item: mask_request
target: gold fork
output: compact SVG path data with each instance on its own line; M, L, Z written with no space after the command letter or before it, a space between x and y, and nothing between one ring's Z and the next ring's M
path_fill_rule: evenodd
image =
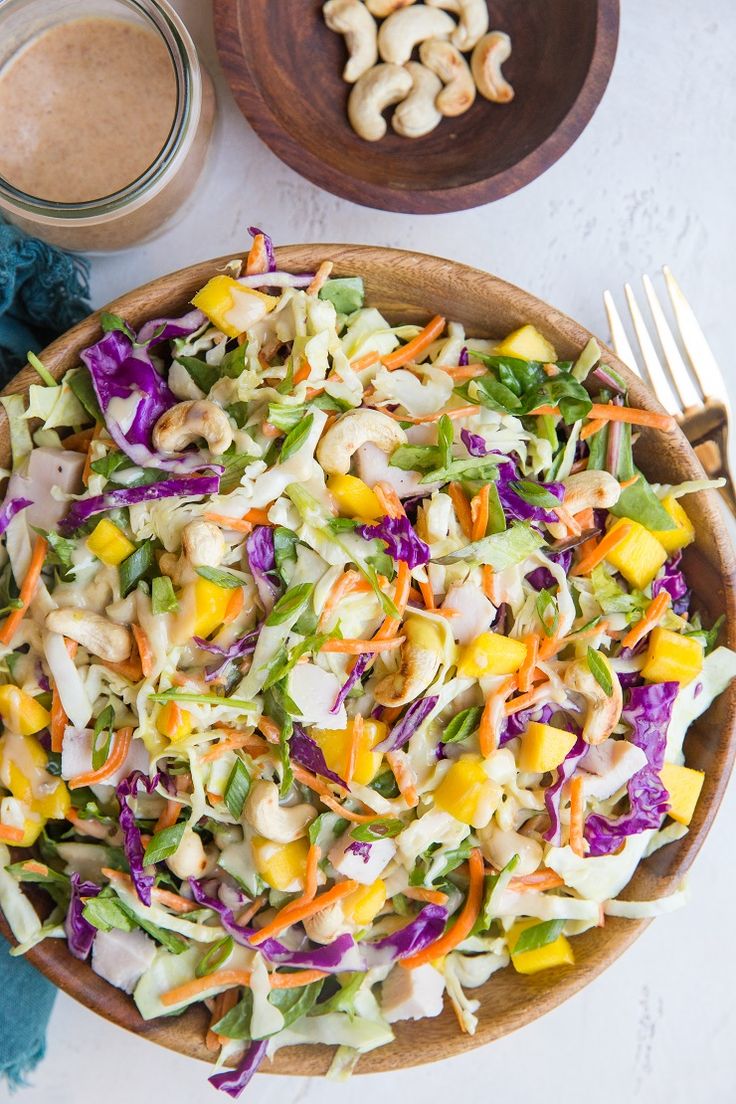
M637 375L650 385L663 407L676 418L709 476L715 478L723 477L727 481L720 493L736 518L736 494L734 488L736 469L736 446L733 433L729 434L732 418L732 410L725 380L692 309L668 267L663 265L664 279L679 337L692 370L686 364L651 280L647 274L641 278L664 361L660 358L630 284L625 285L625 296L641 355L642 369L637 361L610 291L606 290L603 295L614 350L621 360Z

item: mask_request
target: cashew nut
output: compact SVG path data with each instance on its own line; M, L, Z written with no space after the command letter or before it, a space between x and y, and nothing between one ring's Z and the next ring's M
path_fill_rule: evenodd
M484 36L474 48L471 60L472 74L480 94L488 100L498 103L509 103L514 97L514 89L502 74L501 67L511 54L511 40L505 32L495 31Z
M378 141L386 134L387 126L382 111L401 100L411 91L412 82L409 73L399 65L378 64L365 73L354 85L348 100L348 118L355 132L366 141Z
M435 101L442 88L442 83L436 75L419 63L411 61L406 63L405 68L411 75L413 84L412 90L408 97L398 104L392 118L392 127L400 135L410 138L417 138L429 133L441 122L442 116L435 106Z
M486 0L425 0L428 6L452 12L460 16L460 23L451 37L451 42L461 51L470 51L487 31L489 24L489 15Z
M442 115L449 117L457 116L468 110L475 100L476 88L467 62L457 48L450 43L435 38L423 43L420 48L420 57L423 64L438 76L445 86L437 97L436 106Z
M343 79L349 83L354 83L364 73L374 66L378 60L376 23L368 9L360 0L328 0L323 7L323 14L327 25L330 30L344 35L345 43L349 53L349 59L343 71Z
M129 629L113 622L104 616L87 610L67 607L53 610L48 613L45 622L47 629L60 634L80 644L92 654L110 662L121 662L129 658L132 650L132 635Z
M406 639L401 648L399 665L398 669L380 680L374 688L374 696L377 703L387 707L401 706L415 699L431 684L439 668L442 654L439 640L435 640L431 631L435 627L418 618L409 618L405 624Z
M213 523L200 518L186 524L182 531L181 537L183 554L193 566L202 566L217 567L222 563L227 549L226 543L219 527Z
M400 9L414 4L417 0L365 0L366 6L372 15L378 18L385 18Z
M157 450L167 453L178 453L199 438L204 438L207 442L210 452L214 455L222 455L232 442L233 434L229 419L223 409L210 400L188 400L174 405L159 418L153 430L153 444Z
M245 805L245 818L258 834L271 841L283 844L289 843L305 835L308 827L315 818L316 810L310 804L301 804L288 807L279 805L279 790L276 784L267 780L260 780L252 786Z
M350 925L346 923L341 900L327 906L303 921L304 928L309 939L320 944L330 944L339 936L352 930Z
M532 873L538 869L543 860L543 848L538 842L512 829L503 830L492 822L485 827L477 830L478 837L484 856L499 870L503 869L515 854L519 856L519 861L515 870L515 875L522 876Z
M317 460L327 474L345 474L349 473L352 455L363 445L370 442L388 454L407 442L406 434L397 422L378 410L359 409L345 413L324 434L316 449ZM405 69L399 69L408 81L411 85L411 77Z
M175 876L181 879L192 877L199 878L213 872L217 864L217 858L218 852L216 848L205 848L199 835L192 829L187 827L175 852L165 860L167 866Z
M408 7L391 14L381 26L378 35L378 47L381 58L385 61L397 65L402 65L409 60L415 47L428 39L448 39L457 26L454 20L446 12L436 9L428 8L422 5Z
M596 509L609 509L617 503L621 493L620 484L609 472L601 470L591 470L577 473L569 476L563 482L565 489L563 503L569 514L574 515L587 508ZM567 531L564 525L553 523L548 526L550 534L556 539L562 539Z
M586 700L587 709L582 735L585 742L591 744L598 744L610 736L619 720L622 710L622 689L617 675L609 664L609 670L612 682L612 692L610 697L599 684L590 669L587 658L572 660L565 674L564 683L567 689L579 694Z

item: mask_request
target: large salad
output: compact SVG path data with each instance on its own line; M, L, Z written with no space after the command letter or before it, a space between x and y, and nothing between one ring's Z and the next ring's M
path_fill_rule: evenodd
M718 625L702 625L679 560L695 533L682 498L709 485L652 486L634 463L631 445L640 425L668 432L671 418L628 406L625 385L592 341L568 362L529 324L497 342L467 337L459 324L436 316L424 327L391 323L365 301L360 278L331 278L329 262L307 276L277 270L269 238L256 229L250 253L210 279L181 318L153 318L135 332L124 318L102 314L103 335L58 384L35 357L40 383L2 399L12 432L12 465L0 517L0 717L0 905L23 953L45 938L66 939L70 952L132 997L143 1019L174 1015L200 1001L210 1010L207 1044L221 1067L210 1080L235 1098L264 1059L285 1045L334 1044L333 1073L346 1076L363 1053L392 1042L394 1022L440 1015L446 998L465 1032L474 1033L480 1004L470 994L496 971L575 970L574 936L613 917L648 917L674 904L618 899L643 857L687 833L704 776L684 763L683 736L736 673L736 653L717 645ZM52 908L42 922L23 890L31 882L49 892Z

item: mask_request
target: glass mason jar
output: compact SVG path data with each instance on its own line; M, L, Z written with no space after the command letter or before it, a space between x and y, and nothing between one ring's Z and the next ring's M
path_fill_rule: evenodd
M153 33L170 59L175 87L175 109L168 135L153 161L130 182L103 196L77 203L40 198L24 191L0 174L0 212L8 221L53 244L82 251L113 251L154 235L180 210L194 187L204 162L214 120L215 100L211 79L199 62L196 49L182 21L165 0L34 0L0 0L0 83L3 72L29 44L37 47L43 33L78 20L100 19L122 21ZM104 157L105 127L101 131L100 157ZM42 108L35 102L26 104L29 113ZM72 54L68 64L73 72L76 58ZM0 116L0 135L7 130Z

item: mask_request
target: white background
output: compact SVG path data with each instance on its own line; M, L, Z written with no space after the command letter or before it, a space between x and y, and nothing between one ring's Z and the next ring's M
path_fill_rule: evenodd
M669 262L699 314L720 362L731 380L736 269L736 82L733 49L736 38L735 0L625 0L618 56L610 86L590 126L563 160L519 193L485 208L453 215L418 217L366 210L322 192L279 163L241 118L219 73L213 47L208 0L179 0L178 7L218 83L219 117L215 141L194 203L175 227L151 243L114 257L97 258L92 268L95 305L156 276L206 257L245 250L248 224L265 226L279 243L342 241L398 246L442 255L490 270L534 292L606 337L600 292L610 286L620 298L622 284ZM736 791L733 787L690 878L692 901L686 909L657 921L627 954L581 994L519 1033L466 1056L410 1071L356 1078L346 1087L307 1079L258 1076L246 1096L263 1104L322 1104L415 1101L427 1104L453 1097L475 1104L502 1096L505 1104L564 1100L566 1104L609 1104L640 1100L652 1104L725 1103L736 1099L734 962ZM47 1059L17 1099L20 1104L131 1104L138 1100L192 1104L221 1099L206 1083L207 1068L115 1029L61 995L51 1021Z

